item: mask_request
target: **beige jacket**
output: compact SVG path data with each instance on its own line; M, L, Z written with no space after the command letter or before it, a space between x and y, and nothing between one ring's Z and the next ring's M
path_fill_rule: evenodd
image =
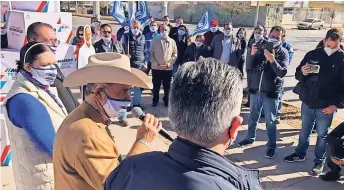
M57 133L54 144L53 157L55 184L55 190L103 190L105 181L108 176L119 164L119 157L120 153L118 148L110 133L110 131L106 125L104 120L97 110L84 102L73 111L67 117L63 122ZM135 142L127 156L135 155L145 152L149 152L150 150L145 144Z
M13 157L12 156L13 163L12 167L14 175L15 184L17 190L54 190L54 175L52 158L48 155L40 150L38 146L34 143L24 129L17 127L11 122L7 113L7 109L3 109L8 129L11 149ZM67 112L65 108L61 109L51 97L46 92L39 88L29 81L20 73L18 73L15 81L6 97L4 104L6 105L8 100L18 94L24 93L29 94L38 99L46 109L50 117L55 130L56 132L66 116ZM57 94L56 89L50 86L50 90L55 94ZM57 96L55 97L61 102Z
M177 46L175 42L172 38L168 37L167 38L166 40L161 37L155 39L151 42L150 51L150 60L152 69L157 70L173 70L173 65L175 62L177 58L178 51L177 50ZM167 68L163 68L158 65L162 65L167 63L168 67Z

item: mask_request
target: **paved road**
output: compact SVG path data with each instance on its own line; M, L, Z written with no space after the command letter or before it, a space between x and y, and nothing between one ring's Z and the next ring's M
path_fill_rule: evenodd
M313 30L309 31L307 30L303 30L287 29L287 39L292 45L294 49L295 53L294 57L289 67L287 75L285 81L285 90L286 92L284 96L284 100L297 105L300 106L301 104L297 95L292 92L293 87L297 84L294 76L296 68L299 64L303 58L306 53L312 49L314 49L319 42L324 38L326 34L326 30ZM90 24L90 19L88 18L77 17L73 17L73 29L75 32L78 26L83 25ZM113 28L113 31L117 32L117 30L121 27L113 22L109 21L102 21L105 23L110 23ZM344 120L344 110L339 110L335 117L337 117ZM190 32L194 30L195 25L187 25ZM251 34L253 30L248 28L248 34ZM235 33L237 30L235 28Z

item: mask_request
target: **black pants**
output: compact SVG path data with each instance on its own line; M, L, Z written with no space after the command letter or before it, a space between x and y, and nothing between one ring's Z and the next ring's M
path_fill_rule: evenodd
M159 101L159 94L161 83L163 84L164 94L163 100L164 102L168 102L169 93L171 82L172 74L172 70L168 71L164 70L156 70L152 69L152 73L153 91L153 103L158 103Z
M326 160L328 168L329 167L331 171L331 172L338 173L342 172L341 171L341 167L333 162L331 158L331 156L337 156L335 155L334 155L331 149L331 145L327 144L326 150L327 156Z

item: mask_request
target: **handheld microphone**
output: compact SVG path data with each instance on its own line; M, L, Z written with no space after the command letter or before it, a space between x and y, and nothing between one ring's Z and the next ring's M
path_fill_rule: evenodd
M139 118L142 122L144 119L146 114L142 111L142 109L138 107L134 107L132 110L132 115L137 118ZM174 139L170 133L166 130L164 128L160 128L162 129L159 132L159 134L168 140L172 142Z

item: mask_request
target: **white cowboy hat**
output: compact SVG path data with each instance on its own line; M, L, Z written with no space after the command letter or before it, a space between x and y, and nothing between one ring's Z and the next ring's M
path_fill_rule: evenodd
M130 61L128 56L116 53L108 52L106 53L98 53L90 56L88 60L88 64L83 68L76 70L66 77L63 83L65 87L81 86L90 83L113 83L130 85L134 86L148 89L152 89L152 83L148 76L143 72L137 69L130 67Z

